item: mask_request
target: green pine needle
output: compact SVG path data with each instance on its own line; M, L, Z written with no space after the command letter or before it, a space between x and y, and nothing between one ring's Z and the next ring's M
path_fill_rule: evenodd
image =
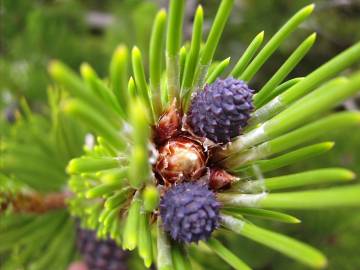
M246 81L250 81L256 73L266 61L284 41L312 12L314 8L314 4L307 6L302 9L296 13L293 17L289 19L286 23L269 41L259 53L245 70L239 77L242 80Z

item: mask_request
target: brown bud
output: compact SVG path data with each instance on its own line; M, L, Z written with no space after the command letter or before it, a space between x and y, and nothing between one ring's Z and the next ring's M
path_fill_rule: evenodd
M199 178L204 171L207 157L201 145L190 139L183 137L179 137L169 141L159 149L159 155L155 166L155 170L165 183L173 183L188 180L195 180Z
M161 116L155 128L154 136L154 140L157 144L161 144L172 137L173 137L180 131L181 123L181 115L178 110L176 106L176 100L174 100L174 101L167 111Z
M210 170L210 174L209 185L211 189L216 190L222 189L230 187L231 183L236 180L236 177L230 174L224 170L223 169L215 168L211 168Z

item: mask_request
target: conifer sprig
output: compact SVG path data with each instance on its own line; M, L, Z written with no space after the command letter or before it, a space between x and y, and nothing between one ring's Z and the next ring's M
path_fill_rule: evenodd
M360 77L358 71L346 77L335 77L360 59L360 44L355 44L305 77L286 79L305 56L315 42L316 33L311 34L301 43L268 81L254 93L253 104L255 108L243 132L232 139L231 143L219 146L193 134L187 125L187 113L191 114L192 97L203 90L205 82L212 83L220 76L228 77L224 70L230 63L229 57L210 68L225 25L233 4L233 0L222 0L204 46L200 51L202 39L203 9L199 6L196 11L190 47L181 44L184 1L171 1L166 23L166 11L160 11L155 18L150 47L150 79L146 78L140 50L134 46L131 54L132 74L126 88L125 81L127 50L124 46L114 54L110 67L111 85L101 81L89 67L84 68L82 80L60 62L53 62L49 69L51 76L72 96L63 104L63 110L83 121L97 137L97 143L86 151L85 155L72 160L68 166L68 173L72 175L68 184L75 196L69 201L72 214L79 217L86 226L97 231L100 236L110 236L125 248L133 251L136 247L147 268L154 263L161 269L191 269L187 255L190 250L187 244L175 241L164 231L171 231L171 235L177 235L177 231L195 224L188 239L192 238L199 226L190 218L185 225L164 228L172 216L167 217L158 207L167 192L183 181L203 181L189 173L191 179L172 180L182 176L190 168L200 168L204 163L208 173L207 183L221 204L219 220L222 228L269 247L313 268L326 267L326 259L319 251L303 243L280 234L257 226L248 220L258 218L288 223L300 223L297 218L281 212L276 209L311 209L333 207L360 206L359 185L308 190L314 186L348 182L355 177L353 173L341 168L329 168L269 177L266 173L329 151L334 146L333 142L314 143L314 140L329 134L332 130L359 127L360 121L359 112L331 113L333 108L359 91ZM249 45L235 65L230 74L249 83L267 60L313 11L315 5L309 5L298 12L260 49L265 35L261 31ZM204 244L235 269L251 269L217 239L212 237L203 241L200 247ZM233 112L233 108L220 98L214 94L215 109L209 106L217 115L224 109ZM195 212L204 222L216 220L215 207L207 214ZM187 211L175 207L179 212L171 214L181 217ZM173 159L172 154L180 149L180 154ZM191 193L185 199L190 201L195 199ZM161 59L165 56L166 66L161 66ZM237 102L245 98L231 97ZM191 261L196 265L196 258L191 257ZM306 190L296 191L298 187Z

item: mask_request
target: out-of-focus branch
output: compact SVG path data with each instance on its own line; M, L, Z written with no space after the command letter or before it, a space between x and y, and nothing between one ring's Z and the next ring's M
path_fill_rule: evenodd
M39 214L44 213L49 211L66 207L66 200L69 196L69 194L64 192L59 192L57 193L52 193L44 195L37 193L21 193L13 195L11 194L0 194L2 201L0 205L0 212L2 212L9 208L11 208L13 212L18 213L32 213Z

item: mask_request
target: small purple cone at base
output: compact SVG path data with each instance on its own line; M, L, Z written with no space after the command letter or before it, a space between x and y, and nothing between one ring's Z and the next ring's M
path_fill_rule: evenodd
M109 240L98 239L95 231L78 228L77 233L77 247L82 256L84 261L86 265L89 270L128 270L127 263L128 253L116 245L115 241L108 239Z
M252 103L253 91L249 88L245 82L230 77L223 80L218 78L214 83L204 86L204 90L199 92L193 99L190 107L187 122L197 136L205 137L216 143L224 144L230 142L232 138L239 136L247 123L254 108Z
M163 223L165 231L169 233L172 239L176 241L188 243L193 242L197 242L201 240L206 240L210 237L212 232L218 227L219 221L219 204L216 199L215 194L205 185L198 183L181 183L170 188L161 199L160 204L160 213Z

